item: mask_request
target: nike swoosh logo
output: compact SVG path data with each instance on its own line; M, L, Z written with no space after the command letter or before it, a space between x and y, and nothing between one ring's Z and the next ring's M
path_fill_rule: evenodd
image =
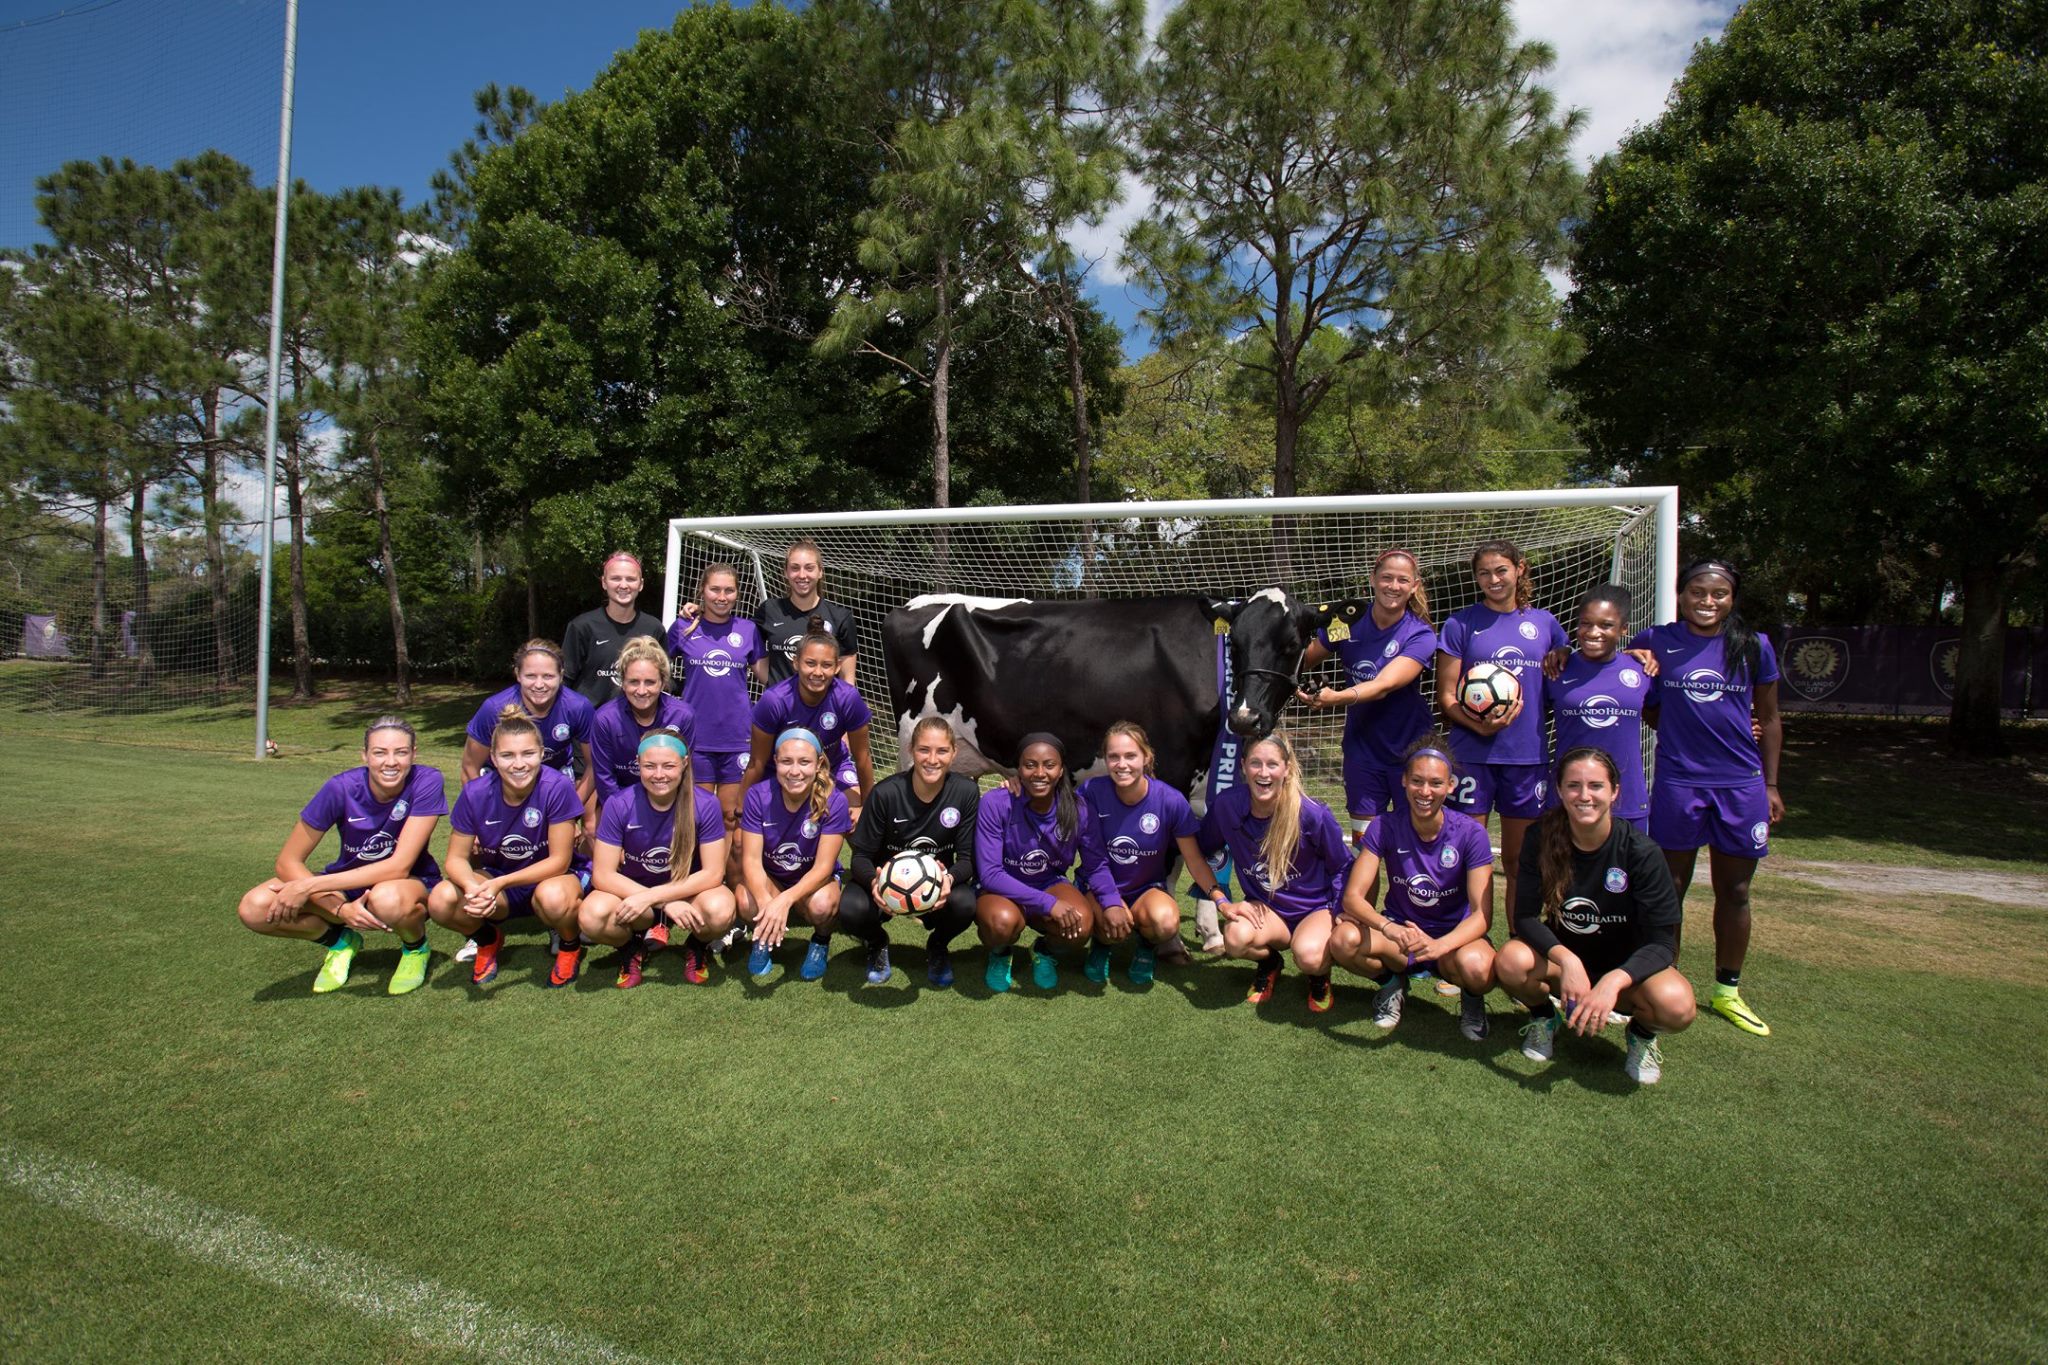
M1398 848L1397 846L1396 852L1403 855L1407 854L1411 851L1406 848Z
M1685 652L1681 649L1663 649L1658 652L1668 656L1677 655Z
M369 824L373 821L368 817L349 817L348 822L352 824Z
M483 822L486 826L495 826L504 822L500 820L487 820Z
M636 824L628 824L626 827L627 831L637 831L642 827Z

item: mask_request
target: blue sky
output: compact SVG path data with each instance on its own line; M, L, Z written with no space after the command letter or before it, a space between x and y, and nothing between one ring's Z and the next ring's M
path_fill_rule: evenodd
M111 154L164 163L214 144L249 164L261 184L274 180L283 0L0 0L0 245L36 240L32 180L72 157ZM643 28L668 26L674 6L621 0L301 0L293 174L321 191L368 183L398 186L413 203L475 122L471 94L487 82L524 85L548 101L588 84ZM1551 42L1559 58L1550 82L1564 104L1587 109L1590 124L1575 151L1589 163L1636 123L1655 117L1694 43L1721 31L1732 0L1517 0L1514 9L1524 33ZM1117 282L1112 254L1122 226L1142 205L1141 192L1103 228L1082 235L1082 249L1104 261L1100 301L1128 330L1137 302ZM1167 0L1152 0L1155 21Z

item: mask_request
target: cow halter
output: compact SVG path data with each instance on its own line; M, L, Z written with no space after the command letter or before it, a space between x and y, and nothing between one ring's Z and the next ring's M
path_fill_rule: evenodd
M1296 663L1290 672L1282 672L1278 670L1259 668L1245 668L1242 673L1249 676L1269 676L1281 679L1286 683L1290 694L1298 688L1300 667L1306 653L1305 649L1297 656Z

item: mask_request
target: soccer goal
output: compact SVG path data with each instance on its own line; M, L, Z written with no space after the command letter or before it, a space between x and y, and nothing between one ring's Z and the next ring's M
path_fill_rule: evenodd
M1434 622L1477 599L1468 564L1473 545L1491 537L1515 541L1529 557L1536 600L1570 626L1579 596L1598 582L1619 581L1635 595L1631 630L1676 616L1677 489L1653 487L1315 498L1113 503L673 519L669 525L663 616L671 622L708 564L727 561L739 570L743 603L783 591L780 569L788 543L806 535L820 546L827 596L853 610L860 633L859 685L879 719L872 732L878 770L894 767L896 738L880 649L884 615L916 596L937 592L1038 599L1125 597L1185 593L1241 596L1277 585L1311 601L1365 595L1373 558L1384 548L1404 547L1422 564ZM1318 785L1337 782L1342 712L1293 707L1283 719ZM1132 695L1132 719L1144 720L1143 695Z

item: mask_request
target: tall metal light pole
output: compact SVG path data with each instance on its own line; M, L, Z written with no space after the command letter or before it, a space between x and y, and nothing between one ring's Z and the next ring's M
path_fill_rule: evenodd
M267 756L268 695L270 676L274 504L289 195L298 0L286 0L286 10L274 238L265 430L264 492L262 502L255 732L254 756L260 760Z

